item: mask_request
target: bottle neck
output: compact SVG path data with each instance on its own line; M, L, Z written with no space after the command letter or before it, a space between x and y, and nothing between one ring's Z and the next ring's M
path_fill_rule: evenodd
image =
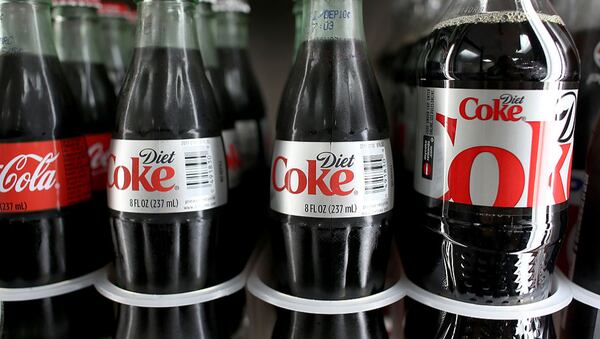
M6 55L23 53L36 54L50 56L56 56L56 51L53 40L51 20L50 3L42 1L0 1L0 55Z
M218 67L218 60L213 31L211 26L214 15L211 4L209 3L203 2L197 5L195 21L196 19L196 29L203 61L206 68L214 68Z
M194 49L199 49L194 18L195 10L195 4L190 1L167 0L167 1L151 0L138 3L138 23L136 31L136 48L156 47L169 48Z
M131 43L133 43L133 38L129 31L129 24L125 18L109 16L100 16L100 25L104 43L104 48L108 49L108 51L104 51L104 54L109 56L102 61L109 66L114 66L114 61L116 58L125 62L125 51L131 49Z
M363 15L363 0L304 0L304 5L303 10L305 14L303 26L304 36L304 41L311 40L332 40L341 39L364 40Z
M245 49L248 47L249 37L248 14L237 12L218 12L216 16L216 43L218 48L238 48Z
M102 59L97 45L99 28L97 12L95 8L88 7L66 6L60 6L53 9L55 41L59 59L64 62L102 63Z
M293 7L293 12L295 23L295 29L294 54L297 54L297 50L298 51L304 37L304 30L303 3L299 0L295 0Z

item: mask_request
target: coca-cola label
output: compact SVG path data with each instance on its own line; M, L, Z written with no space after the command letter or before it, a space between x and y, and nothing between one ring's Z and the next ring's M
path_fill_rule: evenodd
M463 204L496 207L529 207L553 205L565 202L569 196L577 90L552 89L542 90L492 90L441 88L421 88L416 152L418 160L415 165L415 187L418 192L430 197Z
M90 159L90 168L92 180L92 191L102 191L106 190L107 167L111 138L111 133L102 133L100 134L89 134L85 136L88 148L88 155Z
M83 137L59 140L17 143L0 143L0 213L23 213L54 209L69 206L90 199L91 194L89 164L86 149L86 143Z
M294 142L277 140L275 143L271 168L271 208L275 211L288 215L323 218L342 218L372 216L390 211L394 205L392 156L389 139L361 142Z
M239 184L241 179L242 165L242 159L239 150L239 142L237 133L235 129L223 130L222 135L225 148L228 173L228 177L229 187L232 188L237 187Z
M240 145L240 151L242 159L243 169L244 171L255 168L257 166L259 159L258 160L261 139L259 131L259 126L257 120L238 120L235 124L235 128L238 134Z
M108 207L114 210L135 213L176 213L202 211L224 205L227 201L227 185L226 162L222 137L173 140L125 140L113 139L111 145L111 153L108 159Z

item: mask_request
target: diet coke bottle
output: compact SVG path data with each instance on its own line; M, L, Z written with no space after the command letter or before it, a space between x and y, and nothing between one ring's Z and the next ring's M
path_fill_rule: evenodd
M546 0L526 0L517 2L468 0L453 2L430 36L420 63L420 86L414 182L421 206L416 223L404 224L400 244L407 276L418 285L436 294L475 304L512 305L541 300L549 296L551 277L566 222L579 72L579 62L575 47L561 20ZM443 314L438 319L437 337L451 338L512 337L543 338L554 337L550 317L504 321L481 320ZM413 309L413 319L424 319Z
M113 135L108 173L108 198L116 256L116 283L125 289L143 293L163 294L197 290L224 280L228 277L219 276L218 267L230 264L218 257L218 248L226 242L227 226L222 220L227 200L227 172L223 142L221 136L221 119L201 59L193 16L195 7L191 1L165 2L156 0L140 3L139 26L134 58L120 97L117 112L117 128Z
M391 239L390 219L394 203L394 186L392 158L387 118L382 98L369 61L363 32L361 0L304 0L305 34L285 89L278 117L271 171L272 244L274 252L274 267L279 289L298 297L331 300L347 299L370 295L382 290L390 251ZM383 319L380 313L328 316L293 314L279 314L274 338L386 338L385 331L374 330L383 326ZM356 331L335 330L342 322Z

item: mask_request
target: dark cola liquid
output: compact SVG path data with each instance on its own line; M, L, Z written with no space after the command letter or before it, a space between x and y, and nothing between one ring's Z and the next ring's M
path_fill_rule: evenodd
M319 315L294 312L279 309L277 313L277 323L273 331L272 339L352 339L387 339L388 335L383 320L383 315L380 310L360 313L341 315Z
M116 98L114 94L114 90L106 72L105 66L102 64L79 62L62 62L63 69L67 82L79 105L84 126L85 133L104 133L113 131L115 122Z
M115 122L116 100L114 90L103 65L80 62L62 62L63 70L68 84L76 100L83 124L79 129L85 134L112 133ZM95 240L103 245L100 252L94 254L100 258L104 258L104 262L109 262L112 258L110 230L107 203L106 189L92 190L92 202L94 209L94 217L89 221L95 232Z
M218 256L220 246L227 243L228 226L222 222L224 206L217 208L189 213L161 214L142 214L111 211L113 238L116 254L116 283L122 287L131 291L159 294L176 293L200 289L221 282L227 278L217 269L229 267L229 263ZM140 48L135 51L134 62L124 85L118 109L118 129L112 136L117 139L137 140L186 139L221 136L221 121L215 105L210 86L205 76L199 51L170 48Z
M364 42L352 40L323 40L305 42L302 46L283 96L277 127L277 140L312 142L330 142L361 141L385 139L389 137L386 114L377 84L369 64ZM345 299L369 295L382 289L390 250L390 213L361 218L344 218L338 219L299 217L273 212L272 241L274 252L276 276L282 289L296 296L319 299Z
M21 214L0 214L0 281L3 287L15 288L41 285L58 282L83 275L101 267L106 263L106 257L99 256L106 244L95 238L96 230L91 223L90 216L91 206L89 201L59 209ZM68 138L80 135L81 128L79 112L68 88L58 60L55 56L43 56L27 54L0 55L0 87L4 89L0 98L0 142L14 143ZM2 339L13 338L101 338L111 333L111 306L101 300L93 288L63 296L26 302L8 302L3 304L2 316L3 320ZM94 318L94 325L89 323Z
M509 305L539 300L549 295L551 275L567 218L567 203L544 207L542 213L526 208L492 208L446 202L419 195L421 209L418 213L416 223L403 226L400 239L403 261L408 277L419 285L434 293L477 304ZM457 87L485 89L542 89L541 81L547 76L548 66L541 43L528 22L503 22L470 24L446 27L433 32L426 47L429 52L424 58L425 69L421 77L429 81L454 79L453 84ZM443 314L435 338L496 338L498 333L503 333L499 338L519 337L517 332L524 328L527 338L540 338L553 337L550 317L518 321L485 321ZM560 46L562 61L552 66L560 68L560 81L577 81L579 74L577 56L563 25L543 21L552 38L551 43ZM529 48L520 48L524 38L531 42ZM445 321L449 317L454 317L454 321ZM412 319L421 318L417 309L417 316ZM535 242L536 237L544 240Z

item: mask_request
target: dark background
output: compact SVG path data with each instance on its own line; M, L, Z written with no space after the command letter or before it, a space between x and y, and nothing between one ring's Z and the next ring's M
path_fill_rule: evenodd
M294 21L292 13L292 0L249 0L252 9L250 23L250 53L255 72L259 80L268 115L272 124L278 109L279 100L292 63L293 56L294 28ZM391 0L364 0L364 19L367 42L372 62L375 67L375 61L390 38L391 22Z

